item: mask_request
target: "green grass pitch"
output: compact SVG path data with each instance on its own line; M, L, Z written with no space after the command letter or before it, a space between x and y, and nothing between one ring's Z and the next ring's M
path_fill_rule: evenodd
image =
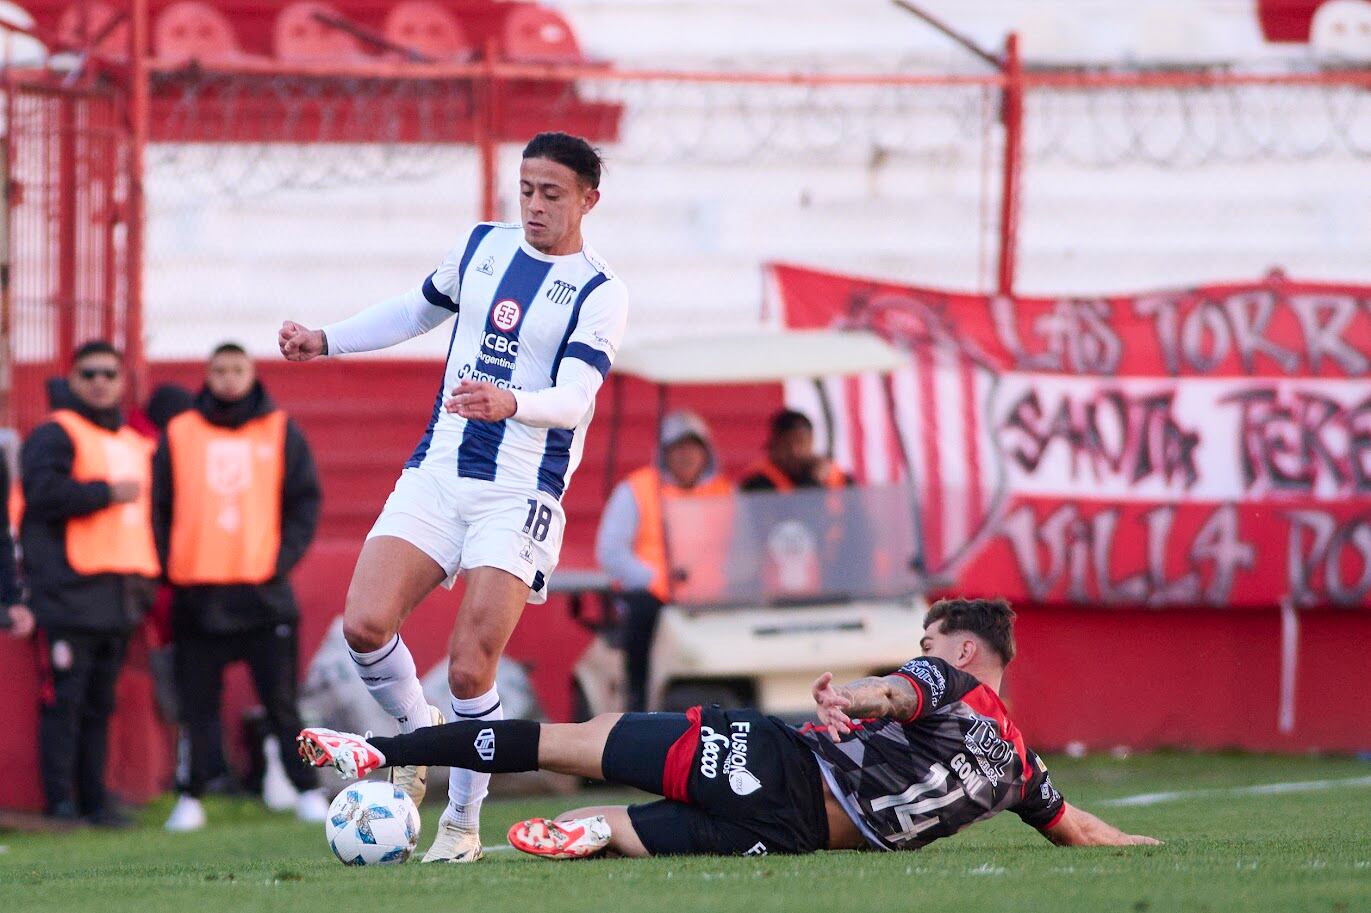
M245 800L211 800L211 827L194 835L169 835L160 830L169 799L142 811L138 828L120 833L0 834L0 912L81 911L156 913L349 910L370 913L555 910L576 913L731 911L998 911L1215 911L1371 911L1371 764L1350 760L1161 753L1128 758L1048 759L1055 780L1072 801L1130 830L1161 837L1165 847L1057 850L1008 814L916 853L835 852L802 857L603 860L558 864L497 850L476 866L342 867L330 856L320 826L304 825ZM599 790L582 797L490 801L485 812L486 845L503 844L505 830L515 819L562 810L576 803L617 801L622 795ZM1314 780L1352 780L1334 788L1266 793L1239 791L1251 785ZM1109 800L1162 791L1182 791L1181 798L1143 806L1111 805ZM424 808L426 829L436 822L438 806Z

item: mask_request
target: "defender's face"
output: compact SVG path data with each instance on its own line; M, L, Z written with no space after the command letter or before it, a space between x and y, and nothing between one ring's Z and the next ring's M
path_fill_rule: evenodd
M529 158L522 161L520 171L520 209L525 238L532 247L544 253L555 255L574 253L580 248L580 226L582 217L599 201L599 190L587 187L573 170L562 164L543 158Z
M97 410L109 409L118 405L123 398L125 387L125 379L120 360L113 355L105 353L90 354L79 360L73 367L68 379L69 385L76 398L88 407Z
M957 632L950 633L943 632L943 623L934 623L926 627L920 645L923 655L941 659L955 667L960 667L966 659L966 644L968 639L965 633Z
M251 359L244 355L232 352L226 352L212 358L209 363L206 380L207 385L212 395L223 402L238 402L247 396L251 391L255 382L255 367Z

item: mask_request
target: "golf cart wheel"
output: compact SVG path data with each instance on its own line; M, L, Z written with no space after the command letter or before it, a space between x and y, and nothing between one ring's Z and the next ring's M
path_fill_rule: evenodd
M694 706L705 706L717 704L725 708L736 708L746 706L747 698L742 689L731 684L714 682L691 682L676 684L668 687L663 697L661 709L665 712L683 712Z

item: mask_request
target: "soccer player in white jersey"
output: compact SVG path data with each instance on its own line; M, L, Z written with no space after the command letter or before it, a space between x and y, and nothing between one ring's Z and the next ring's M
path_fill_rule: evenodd
M542 603L558 556L565 522L560 500L580 458L595 399L625 330L628 304L626 287L582 239L581 220L599 201L600 156L585 140L562 133L541 133L525 147L520 172L521 224L481 223L468 232L419 288L318 330L287 320L279 331L280 350L289 361L381 349L421 334L456 316L444 373L428 426L363 546L346 599L343 631L362 680L404 732L444 721L445 714L425 701L412 656L398 633L404 618L436 587L466 574L466 587L449 643L450 717L460 720L497 720L503 717L495 683L497 662L527 602ZM454 770L436 839L423 861L472 862L482 858L478 818L490 775ZM425 792L425 767L407 767L391 777L418 802Z

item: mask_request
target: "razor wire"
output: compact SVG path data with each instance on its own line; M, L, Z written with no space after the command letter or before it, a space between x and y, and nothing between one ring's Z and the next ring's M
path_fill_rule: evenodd
M161 136L180 139L152 143L148 166L163 175L176 174L207 192L249 197L279 189L427 179L453 163L452 146L472 144L459 128L475 118L475 80L221 73L195 69L155 74L152 87ZM571 81L536 84L550 121L589 105L618 109L618 136L606 144L620 162L684 162L723 166L760 166L798 156L835 161L879 160L892 154L931 160L964 154L969 145L998 143L999 90L977 84L832 83L817 75L812 82L779 83L663 78L633 80L608 74ZM1195 84L1162 88L1127 86L1030 86L1025 94L1024 143L1026 161L1056 161L1088 170L1132 165L1184 169L1263 161L1297 163L1335 155L1371 159L1371 89L1347 83L1207 84L1197 75ZM348 144L348 157L313 155L312 146ZM508 79L503 85L516 89L533 82Z

